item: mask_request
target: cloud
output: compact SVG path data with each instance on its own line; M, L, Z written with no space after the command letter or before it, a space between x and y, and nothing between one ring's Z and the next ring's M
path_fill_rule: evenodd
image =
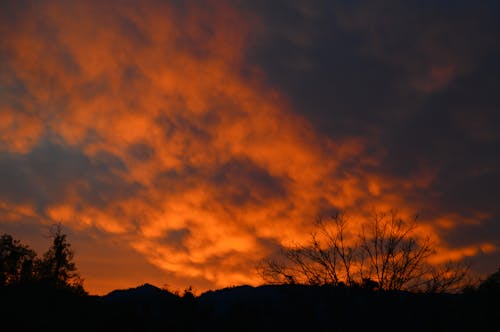
M460 19L467 11L461 3L449 12L438 6L409 4L313 1L236 3L183 1L130 3L87 1L2 3L0 31L0 206L5 225L37 220L44 224L59 220L76 232L81 245L78 254L90 276L86 281L95 292L104 292L113 279L108 272L99 277L98 270L111 261L143 266L148 276L184 288L186 280L200 288L259 282L253 268L258 261L288 243L305 239L317 215L336 208L354 211L356 221L372 209L397 207L406 215L426 207L426 227L445 250L475 249L485 244L477 237L461 241L461 231L445 235L443 225L459 230L462 216L478 221L477 232L491 228L500 215L495 206L498 157L492 153L498 145L495 87L498 68L493 60L499 49L490 42L498 27L489 13L483 21L477 18L488 10L479 6L463 23ZM137 278L123 270L122 284ZM456 28L470 39L450 33ZM101 241L102 262L95 247ZM99 267L91 268L93 259Z
M69 196L76 195L80 199L82 204L88 204L103 208L109 200L117 200L136 195L141 186L133 183L127 183L119 176L119 172L127 171L121 161L109 155L103 154L91 159L86 156L79 150L55 145L49 142L42 142L28 153L3 153L0 158L1 184L2 189L0 195L4 201L15 203L29 202L38 208L39 213L43 213L46 206L63 201Z

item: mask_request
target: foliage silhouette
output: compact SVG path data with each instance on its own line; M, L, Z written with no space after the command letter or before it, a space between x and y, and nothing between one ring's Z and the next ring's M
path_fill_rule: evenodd
M84 292L83 287L83 281L76 272L77 268L73 260L74 253L71 248L71 244L67 241L67 235L63 233L61 224L54 225L50 231L51 245L47 251L37 263L37 268L38 278L43 281L61 287L68 287L78 292Z
M65 288L75 293L86 294L83 285L83 280L76 272L77 268L73 260L74 253L60 224L53 226L50 230L51 245L41 258L37 257L37 253L8 234L4 234L0 236L0 286L16 285L29 283L44 284L52 287Z
M13 239L11 235L7 234L0 235L0 286L12 284L17 284L22 282L26 282L32 279L33 273L33 262L37 254L27 246L21 244L19 240Z
M148 284L133 289L114 291L104 296L92 296L76 292L70 287L58 285L63 282L71 284L71 277L75 275L75 269L71 268L64 273L53 273L61 282L51 283L41 280L30 282L18 282L11 278L9 283L0 286L0 313L2 320L2 329L17 331L185 331L303 331L307 330L324 331L472 331L500 331L500 293L491 290L498 289L500 270L487 278L480 286L462 294L416 293L396 290L372 291L380 285L370 278L364 279L364 285L358 285L355 264L357 255L353 251L351 288L345 282L345 268L337 270L339 283L319 285L269 285L257 287L240 286L208 292L196 297L190 286L183 294L175 294ZM66 259L61 259L61 266L72 262L72 252L66 239L60 228L53 232L52 245L43 258L54 261L58 251ZM30 249L5 234L1 238L5 248ZM35 263L33 275L39 275ZM35 252L30 252L27 258L32 258ZM13 259L17 263L12 265L19 267L19 260ZM338 251L342 250L339 242Z

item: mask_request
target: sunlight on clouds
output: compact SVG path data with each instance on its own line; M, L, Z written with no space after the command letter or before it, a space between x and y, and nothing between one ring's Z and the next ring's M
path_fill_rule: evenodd
M437 264L441 264L445 263L449 260L453 260L458 261L465 258L466 259L474 256L480 253L490 253L494 252L498 250L497 246L491 243L482 243L479 245L470 246L459 248L453 248L439 247L437 255L431 256L430 263Z
M0 104L1 109L0 116L0 146L3 150L21 152L28 152L35 145L36 145L43 131L43 125L39 119L32 115L17 111L9 105L4 105Z
M155 266L182 278L199 278L217 286L260 282L253 268L257 261L276 250L277 246L306 239L318 214L340 208L362 210L361 216L353 216L354 223L369 209L399 207L403 213L413 213L418 207L404 201L399 194L428 184L434 174L417 174L403 184L380 174L370 174L362 167L376 165L380 160L365 154L366 141L357 137L333 141L317 132L306 119L293 113L287 97L267 87L258 68L245 65L245 49L258 23L224 2L210 2L203 6L187 5L181 9L170 3L151 1L148 7L136 3L128 7L94 1L64 3L55 1L34 5L33 11L24 13L22 19L2 33L12 36L2 45L12 51L8 58L8 64L33 101L17 103L2 102L0 112L0 140L2 150L27 156L45 141L67 148L63 152L87 163L87 168L65 178L60 199L34 197L37 203L2 202L2 209L9 208L21 215L40 216L43 223L58 221L80 231L94 227L133 248ZM434 86L445 84L452 72L439 68L431 72ZM102 292L108 283L94 272L95 278L86 280L91 290ZM478 248L447 249L445 255L458 258L476 253ZM481 251L496 250L492 244L483 244ZM85 259L85 248L79 248L79 254ZM26 174L37 173L34 165ZM439 223L452 228L454 223Z

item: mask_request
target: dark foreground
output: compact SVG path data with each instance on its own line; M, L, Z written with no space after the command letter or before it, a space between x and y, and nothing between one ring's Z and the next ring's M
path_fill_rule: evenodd
M149 285L123 291L115 291L103 297L78 295L68 291L35 285L0 287L0 318L2 331L366 331L500 331L500 293L472 290L461 295L441 294L416 294L400 292L376 292L364 289L300 286L264 286L255 288L244 286L209 292L195 298L189 293L179 296Z

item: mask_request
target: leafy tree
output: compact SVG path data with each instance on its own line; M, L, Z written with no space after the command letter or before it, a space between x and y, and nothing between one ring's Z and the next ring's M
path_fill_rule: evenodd
M349 227L349 219L345 214L339 213L326 220L322 219L317 222L317 231L311 234L311 240L307 243L285 248L278 259L264 260L259 267L261 275L267 283L295 283L315 285L339 285L356 286L382 290L403 290L437 292L458 290L468 271L468 267L462 264L450 262L439 268L429 264L428 259L436 252L429 239L416 236L416 218L410 221L400 218L397 212L391 211L387 213L374 213L371 219L363 225L358 233L354 233Z
M21 244L19 240L13 239L11 235L7 234L0 235L0 286L19 283L27 281L32 278L33 263L36 253L27 246Z
M43 255L42 259L38 262L38 274L40 279L53 285L69 287L83 292L83 282L79 275L78 275L76 266L73 260L74 253L71 248L71 244L67 241L67 235L63 233L61 225L59 224L53 227L50 232L50 236L52 243L47 252Z

